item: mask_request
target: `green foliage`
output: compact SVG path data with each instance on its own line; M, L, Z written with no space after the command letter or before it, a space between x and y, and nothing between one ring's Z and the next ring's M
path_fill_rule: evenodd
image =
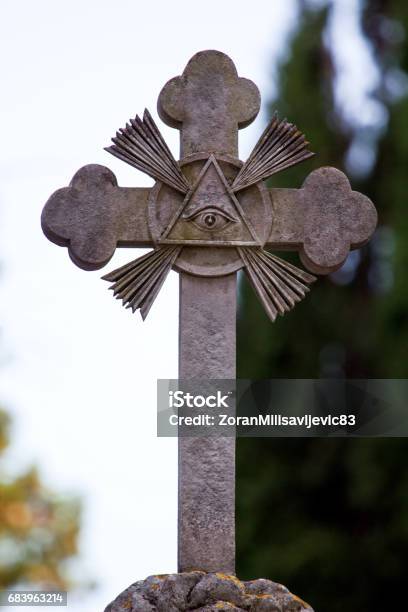
M266 576L282 582L320 611L386 611L400 606L408 547L408 473L405 467L408 444L404 439L367 440L321 439L259 439L238 440L237 493L238 574L243 578ZM374 51L382 82L375 95L390 115L387 129L368 134L378 146L377 160L367 176L352 179L353 187L371 196L379 211L379 231L370 246L365 247L349 275L340 273L319 280L305 300L272 326L245 281L242 285L238 331L238 375L242 378L300 378L328 376L402 378L407 376L408 308L406 273L408 266L408 220L406 198L408 158L408 98L403 70L408 72L408 41L400 32L408 30L408 6L400 0L366 2L362 16L363 31ZM345 156L353 140L364 135L358 127L348 125L335 109L332 92L336 76L331 48L322 43L329 15L327 8L313 11L303 7L288 59L279 69L279 98L270 105L305 132L317 157L272 179L274 186L300 186L308 171L325 164L344 169ZM390 89L391 79L399 91L398 97Z
M76 500L61 498L44 487L35 468L15 478L10 478L0 470L0 588L8 588L20 585L65 589L69 586L63 563L77 552L77 540L79 528L79 505ZM4 411L0 411L0 452L4 451L8 444L8 431L9 419Z

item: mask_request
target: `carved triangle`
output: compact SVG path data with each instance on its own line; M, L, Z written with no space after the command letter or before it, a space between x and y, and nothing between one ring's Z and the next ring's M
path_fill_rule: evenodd
M163 234L160 241L161 244L186 244L206 246L256 246L260 243L255 231L246 217L238 200L225 177L214 155L211 155L204 166L194 184Z

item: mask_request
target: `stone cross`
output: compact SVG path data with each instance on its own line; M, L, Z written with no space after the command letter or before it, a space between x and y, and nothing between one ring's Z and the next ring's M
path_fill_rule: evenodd
M245 164L238 159L238 131L253 122L260 108L260 95L255 83L239 76L230 58L216 50L196 53L181 75L169 80L158 97L158 114L165 123L181 131L180 162L174 159L148 110L118 131L107 151L156 179L153 188L120 188L112 171L101 165L89 165L79 169L68 186L52 194L43 211L42 226L47 237L56 244L67 247L73 262L85 271L105 267L117 247L150 247L154 250L104 277L123 304L146 317L171 267L180 273L179 378L235 379L236 272L243 268L271 320L290 309L305 296L315 277L308 273L327 274L342 266L350 250L366 244L376 226L376 210L368 198L352 190L346 175L329 166L311 172L300 189L267 188L263 180L313 155L302 133L293 125L274 116ZM235 574L235 439L225 437L187 438L179 438L179 490L178 557L179 571L199 570ZM297 251L309 273L290 264L269 252L283 250Z

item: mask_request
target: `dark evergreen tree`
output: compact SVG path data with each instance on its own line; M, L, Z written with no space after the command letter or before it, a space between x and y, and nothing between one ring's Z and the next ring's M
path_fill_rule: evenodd
M291 44L290 56L279 68L279 93L270 105L304 131L318 155L314 159L273 178L273 186L300 186L307 173L320 165L333 165L343 170L351 146L367 141L376 152L375 163L363 174L358 162L367 160L349 157L347 169L354 188L371 196L379 212L379 228L373 241L357 256L353 254L342 270L327 278L320 278L306 299L291 312L272 326L245 281L241 287L240 314L238 325L238 376L242 378L315 378L329 376L359 378L403 378L407 376L408 318L408 296L406 274L408 267L408 221L406 195L408 156L408 5L401 0L378 0L365 2L361 15L364 36L372 47L381 78L375 97L389 116L386 127L374 126L369 130L348 123L335 103L333 93L336 77L333 49L324 42L331 6L313 10L301 3L300 17ZM317 611L388 611L402 605L402 591L408 547L408 470L405 465L408 443L405 439L258 439L238 440L237 499L238 535L238 574L245 579L265 575L283 583L310 602Z

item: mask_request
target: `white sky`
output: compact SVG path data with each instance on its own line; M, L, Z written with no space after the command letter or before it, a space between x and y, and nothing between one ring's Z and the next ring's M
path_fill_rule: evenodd
M0 280L1 368L0 402L13 414L14 428L7 466L16 471L35 461L46 483L62 492L80 494L84 504L80 562L72 567L81 578L97 580L97 590L68 605L69 612L101 612L110 600L131 583L150 574L176 571L176 440L156 439L155 379L177 377L177 276L172 273L145 323L115 302L97 273L83 272L72 264L65 250L47 242L40 229L40 212L52 191L67 184L76 170L87 163L107 164L116 174L121 185L151 185L151 180L102 151L113 134L128 118L148 107L157 119L156 99L166 80L181 73L188 59L197 51L212 47L230 54L241 75L253 79L267 97L271 91L272 59L284 49L284 40L296 9L293 0L278 2L268 0L191 2L186 0L140 2L127 0L10 0L2 5L0 36L2 70L0 176L0 258L3 274ZM241 152L243 158L257 139L263 125L262 116L246 131ZM105 269L110 270L135 256L135 251L121 250ZM177 156L178 133L159 123L161 130Z

